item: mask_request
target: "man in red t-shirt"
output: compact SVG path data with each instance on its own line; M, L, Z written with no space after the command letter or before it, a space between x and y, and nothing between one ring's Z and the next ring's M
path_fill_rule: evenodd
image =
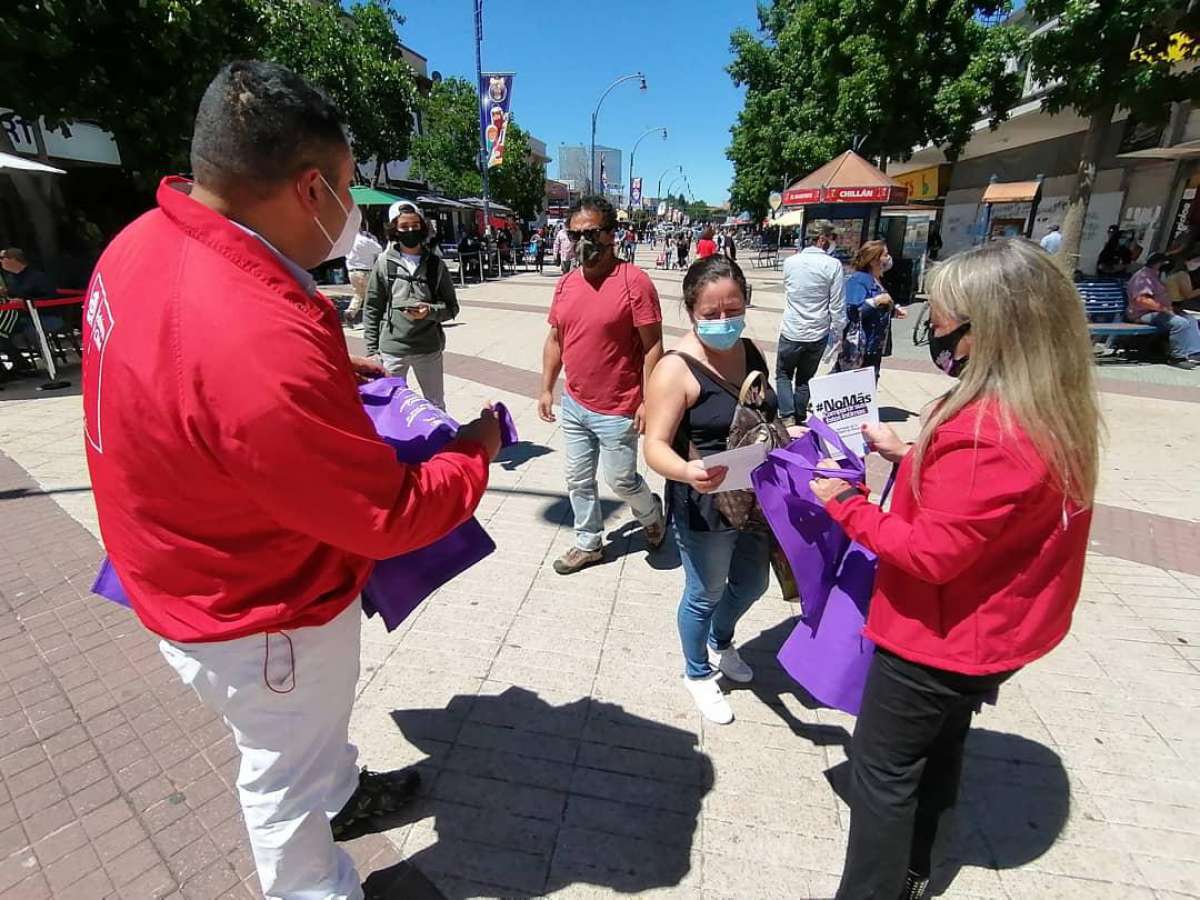
M616 213L610 202L600 197L584 197L569 211L568 230L580 267L563 276L557 285L549 316L550 329L544 346L542 392L538 406L540 418L550 423L556 420L552 410L554 385L565 365L566 383L561 405L568 492L575 519L576 543L554 563L555 571L565 576L602 560L603 515L597 495L597 467L602 463L608 484L630 507L644 528L647 542L652 550L660 546L666 533L661 499L652 493L637 469L637 443L643 427L643 388L662 353L662 319L657 291L646 273L615 256Z

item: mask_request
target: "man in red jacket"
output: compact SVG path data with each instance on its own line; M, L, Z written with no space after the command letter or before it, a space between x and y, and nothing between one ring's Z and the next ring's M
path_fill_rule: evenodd
M127 227L101 256L88 290L84 395L88 460L104 543L140 620L159 637L166 660L230 726L242 756L237 786L264 895L273 898L362 898L359 876L334 839L365 817L396 809L415 790L416 774L359 772L347 729L359 668L360 591L375 561L426 546L468 519L481 499L500 438L491 412L463 427L457 440L423 466L403 466L376 436L356 393L356 377L382 374L376 365L349 357L335 308L319 293L306 269L345 254L357 228L358 212L348 192L354 165L336 107L288 69L264 62L237 62L223 69L206 90L197 114L191 152L195 184L168 177L158 189L158 206Z

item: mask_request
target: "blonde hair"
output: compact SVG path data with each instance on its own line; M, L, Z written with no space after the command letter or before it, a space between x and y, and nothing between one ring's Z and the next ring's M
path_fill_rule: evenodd
M1005 429L1015 420L1035 446L1062 493L1081 507L1090 506L1096 490L1101 422L1093 371L1093 358L1082 301L1073 284L1045 251L1022 238L991 242L953 256L933 269L927 283L931 307L959 322L970 322L971 357L957 385L937 403L927 417L914 448L914 485L935 430L967 406L981 400L977 427L986 405L993 403Z

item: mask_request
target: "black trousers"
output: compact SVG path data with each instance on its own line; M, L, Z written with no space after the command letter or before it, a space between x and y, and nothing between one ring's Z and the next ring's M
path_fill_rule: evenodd
M955 805L960 780L965 741L973 714L1013 672L982 676L963 675L912 663L880 649L873 660L851 745L851 817L847 855L836 900L896 900L902 890L908 869L927 877L932 867L932 852L941 817Z
M776 366L776 389L779 415L783 417L794 417L797 423L802 424L807 421L810 396L809 382L816 373L827 347L827 339L823 338L813 341L794 341L781 336L778 343Z

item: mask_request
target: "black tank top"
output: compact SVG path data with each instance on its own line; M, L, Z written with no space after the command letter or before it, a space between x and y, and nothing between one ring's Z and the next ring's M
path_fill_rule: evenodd
M695 403L685 411L671 446L680 457L690 459L697 455L701 458L726 450L731 426L738 402L736 394L740 387L727 383L700 362L684 354L672 352L685 362L699 383L700 392ZM701 494L686 484L667 480L666 487L668 512L670 516L682 516L683 523L692 531L714 531L727 530L731 527L716 507L712 495ZM752 341L743 338L747 372L760 371L766 376L766 403L769 419L774 420L777 409L775 392L770 384L770 373L764 358Z

